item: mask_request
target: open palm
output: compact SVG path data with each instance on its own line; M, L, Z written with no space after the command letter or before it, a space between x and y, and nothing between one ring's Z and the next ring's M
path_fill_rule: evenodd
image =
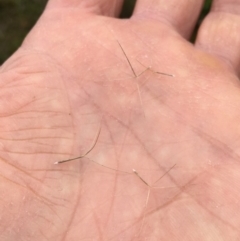
M240 152L240 88L237 73L239 67L240 27L240 1L226 5L224 0L218 0L200 28L195 47L185 39L190 35L203 1L172 0L168 1L159 1L138 0L132 19L122 20L106 16L117 16L122 1L51 0L41 19L30 33L19 50L1 67L0 110L1 124L1 191L0 220L1 240L117 240L172 240L202 240L240 240L240 217L238 213L240 206L240 174L239 170ZM53 162L84 155L95 143L94 148L81 159L57 165ZM161 75L160 71L174 76Z

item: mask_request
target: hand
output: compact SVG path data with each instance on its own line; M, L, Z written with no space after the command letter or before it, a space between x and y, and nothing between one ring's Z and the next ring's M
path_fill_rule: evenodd
M201 0L193 1L182 0L160 1L138 0L133 17L127 20L115 19L120 11L121 1L99 0L51 0L42 16L21 47L1 68L0 110L1 116L1 222L1 240L55 240L115 240L155 240L167 241L182 240L186 241L195 240L238 240L240 233L240 218L238 214L240 207L240 171L239 167L240 155L239 142L240 104L239 68L240 28L240 1L215 1L211 13L207 16L199 30L195 45L190 44L187 39L191 34L202 4ZM53 162L84 155L95 143L94 147L84 158L54 166ZM174 77L163 75L156 72L172 73ZM99 129L101 134L96 138Z

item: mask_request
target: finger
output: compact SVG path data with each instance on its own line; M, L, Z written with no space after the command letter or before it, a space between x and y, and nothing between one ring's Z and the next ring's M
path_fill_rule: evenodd
M81 9L85 12L88 13L92 13L100 15L111 16L116 17L120 14L123 2L123 0L50 0L47 7L50 8L70 8L74 10L77 9Z
M239 71L238 69L240 65L240 0L216 0L213 4L211 11L205 19L202 24L199 30L196 41L196 46L209 52L215 55L231 64L234 68L234 69Z
M146 18L156 20L161 22L166 23L172 27L177 31L183 36L187 38L191 36L192 31L195 25L203 4L203 0L138 0L133 14L133 18Z

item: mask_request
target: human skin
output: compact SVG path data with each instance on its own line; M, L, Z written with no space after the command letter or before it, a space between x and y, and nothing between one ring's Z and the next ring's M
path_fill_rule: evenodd
M17 52L1 66L0 109L1 116L0 127L1 147L0 178L0 240L69 241L131 240L166 241L182 240L187 241L234 241L240 238L240 138L240 87L239 83L240 33L240 1L217 0L201 26L194 45L188 42L203 2L199 0L138 0L133 16L124 20L117 19L122 4L121 0L51 0L40 19ZM57 165L53 162L85 154L92 146L96 144L91 152L81 159ZM156 72L163 72L175 75L173 77L162 75ZM136 74L132 70L124 54L126 54ZM96 139L99 129L101 134Z

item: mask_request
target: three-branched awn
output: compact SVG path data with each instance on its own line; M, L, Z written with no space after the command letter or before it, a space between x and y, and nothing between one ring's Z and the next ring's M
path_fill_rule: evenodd
M73 158L57 161L53 164L60 164L79 159L86 157L91 161L96 164L105 167L105 168L127 174L133 174L137 176L147 187L148 188L147 197L145 203L145 205L143 215L142 222L139 235L144 225L144 222L146 214L146 208L147 208L150 195L152 187L153 188L160 188L158 187L154 187L155 184L172 170L175 166L177 164L175 164L171 167L159 178L154 183L154 184L150 185L143 179L135 169L132 169L132 172L129 172L123 171L106 166L88 158L87 156L95 147L98 141L101 131L101 123L100 126L94 139L93 143L89 149L83 154L79 156ZM174 75L156 71L153 71L150 66L144 70L139 74L137 75L127 55L122 46L118 40L116 40L122 51L133 73L135 79L139 77L148 70L149 70L157 74L166 75L164 76L174 77ZM137 88L139 96L141 103L140 89L137 82ZM141 65L145 66L138 61Z

